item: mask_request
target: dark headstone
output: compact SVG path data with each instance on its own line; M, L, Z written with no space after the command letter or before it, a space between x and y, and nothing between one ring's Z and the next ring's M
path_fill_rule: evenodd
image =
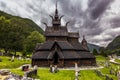
M107 74L106 76L106 80L109 80L109 76Z
M110 74L114 74L114 73L113 69L110 69Z
M29 70L29 66L22 66L22 71L28 71Z
M0 59L0 62L2 62L2 59Z
M4 53L0 52L0 56L3 56L3 54Z
M36 69L26 72L26 77L38 76L37 75L37 69Z
M48 71L52 72L52 65L50 65L50 70Z
M54 69L55 67L54 72L57 73L59 71L57 65L55 65Z

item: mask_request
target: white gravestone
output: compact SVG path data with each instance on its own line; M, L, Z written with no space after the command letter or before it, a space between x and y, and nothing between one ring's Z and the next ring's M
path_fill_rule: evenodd
M117 74L118 80L120 80L120 71L118 71Z
M75 65L75 80L80 80L78 79L79 71L78 66L76 62Z

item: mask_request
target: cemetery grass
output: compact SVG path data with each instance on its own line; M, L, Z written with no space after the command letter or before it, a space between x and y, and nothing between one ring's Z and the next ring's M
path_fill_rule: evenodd
M94 56L96 57L96 61L99 62L103 62L110 59L106 58L108 57L104 57L100 55L96 55L98 56Z
M120 59L116 59L115 61L119 63L120 63Z
M24 74L24 72L20 69L10 69L11 72L18 75L23 76Z
M110 69L112 68L104 68L99 70L103 73L101 74L107 75L114 80L117 80L117 77L115 75L111 74L110 73Z
M74 70L60 70L60 71L56 73L52 73L48 71L50 70L47 68L39 68L38 70L38 74L37 78L41 80L74 80L75 76L74 77L75 73ZM93 71L95 70L84 70L80 71L80 74L79 79L82 80L105 80L104 77L100 77ZM19 75L23 75L24 73L22 70L18 69L16 69L18 70L14 69L9 70L14 73Z
M0 69L8 69L17 68L25 64L30 64L32 62L29 60L25 61L27 60L17 60L16 57L12 63L11 61L11 57L1 56L0 55L0 59L2 60L0 63Z
M57 73L51 73L50 74L49 69L39 69L38 74L39 78L42 80L74 80L75 76L74 77L75 73L74 70L61 70ZM80 73L79 79L82 80L103 80L103 78L98 76L97 75L93 70L81 70Z
M57 73L51 73L49 72L49 68L38 68L38 74L37 78L43 80L74 80L75 76L75 74L74 70L61 70ZM2 62L0 62L1 66L0 64L0 68L4 68L5 70L5 68L10 69L10 71L16 74L20 75L24 75L24 72L20 69L18 69L18 67L24 64L28 64L29 63L30 65L30 60L29 62L25 61L20 61L16 60L13 62L9 61L10 57L0 57L1 60L2 58ZM99 76L97 74L94 70L81 70L80 73L79 79L82 80L105 80L105 77ZM101 68L103 69L99 69L105 76L106 74L110 76L109 77L113 78L113 80L117 80L117 77L115 75L111 75L110 72L110 68ZM96 56L97 63L98 62L102 62L102 65L104 65L104 61L106 61L106 58L101 56ZM113 68L117 68L118 65L114 64L111 64L112 69Z

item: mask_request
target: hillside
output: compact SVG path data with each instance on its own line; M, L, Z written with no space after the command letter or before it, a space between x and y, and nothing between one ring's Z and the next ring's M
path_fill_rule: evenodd
M0 11L0 16L4 16L6 19L10 19L11 20L13 24L18 25L24 26L25 29L28 29L26 30L31 32L36 30L42 34L43 34L43 30L36 24L31 20L26 18L22 18L18 16L14 16L6 13L2 11Z
M93 53L94 48L95 49L99 52L100 46L98 46L94 44L88 43L88 47L91 53L92 51Z
M120 35L116 37L112 42L108 44L107 49L113 50L114 49L120 49Z

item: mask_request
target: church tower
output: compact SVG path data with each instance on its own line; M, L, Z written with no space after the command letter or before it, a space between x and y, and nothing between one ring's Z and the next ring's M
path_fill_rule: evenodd
M81 43L83 48L87 50L89 50L87 44L87 42L84 35L83 34L83 39Z
M58 14L57 6L57 2L56 1L56 6L54 18L53 16L52 21L52 26L53 26L55 31L58 31L60 27L61 23L60 18Z

